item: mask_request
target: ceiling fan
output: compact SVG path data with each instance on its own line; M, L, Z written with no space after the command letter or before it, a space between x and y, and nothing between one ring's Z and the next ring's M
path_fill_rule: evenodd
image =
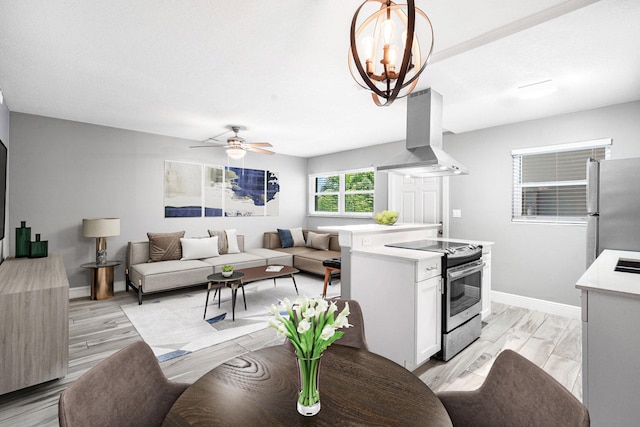
M274 152L259 147L272 147L271 143L263 142L248 143L242 138L237 135L241 129L241 126L231 125L227 127L231 130L209 138L203 142L205 145L190 146L190 148L226 148L227 155L234 159L238 159L243 158L247 151L251 151L271 155L275 154ZM228 137L225 143L217 139L217 138L230 132L234 132L234 136Z

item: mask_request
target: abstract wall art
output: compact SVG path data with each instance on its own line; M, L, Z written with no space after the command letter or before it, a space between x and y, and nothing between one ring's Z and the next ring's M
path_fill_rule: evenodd
M268 216L277 216L279 212L279 173L267 170L251 169L166 161L165 166L165 217L211 217Z
M165 217L201 217L203 208L202 198L203 190L202 165L198 164L169 161L165 161L164 186L164 203Z

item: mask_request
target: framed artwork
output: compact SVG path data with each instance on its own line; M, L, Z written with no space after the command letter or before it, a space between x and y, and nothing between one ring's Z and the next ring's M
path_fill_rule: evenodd
M165 217L227 217L250 216L277 216L279 212L279 176L277 172L254 169L250 169L169 161L165 161L164 190L164 203Z
M204 195L204 217L220 217L224 215L224 208L223 204L225 188L225 169L221 166L212 166L204 165L204 183L203 187Z
M199 164L188 163L169 161L165 161L164 186L164 205L165 217L201 217L203 210L203 167Z

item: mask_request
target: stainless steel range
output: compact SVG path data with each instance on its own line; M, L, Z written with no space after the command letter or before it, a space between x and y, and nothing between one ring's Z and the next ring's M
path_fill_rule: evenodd
M481 315L482 273L484 265L481 246L467 243L449 242L430 240L421 240L417 241L390 244L385 246L443 253L442 264L443 285L442 334L442 351L435 355L446 362L478 338L481 332Z

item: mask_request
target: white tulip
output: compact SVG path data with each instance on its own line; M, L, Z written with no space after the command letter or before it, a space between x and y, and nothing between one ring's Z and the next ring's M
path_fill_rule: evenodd
M305 319L304 319L299 322L297 330L299 334L300 332L301 334L306 332L311 328L311 324Z
M325 326L322 331L320 336L325 342L335 334L336 329L330 326Z

